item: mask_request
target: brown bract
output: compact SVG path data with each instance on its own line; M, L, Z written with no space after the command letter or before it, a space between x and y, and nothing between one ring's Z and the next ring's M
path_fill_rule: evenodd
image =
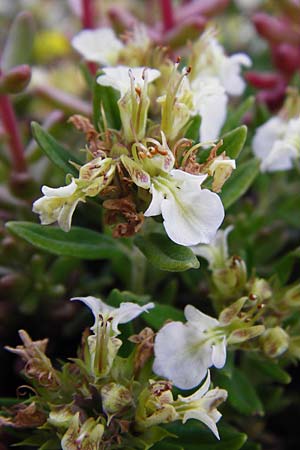
M136 375L142 368L145 364L153 354L154 340L155 332L150 328L146 326L140 333L136 335L132 335L129 339L133 343L137 344L134 360L134 371Z
M4 417L0 417L0 426L9 426L15 428L35 428L40 426L44 424L47 418L46 414L38 408L35 402L33 402L27 406L23 404L19 404L14 406L9 412L14 417L8 418Z
M138 232L141 228L143 224L144 220L144 216L142 212L137 212L136 207L131 195L118 199L112 199L104 201L103 206L106 210L105 217L105 223L109 225L116 224L113 231L113 237L128 237L133 235Z
M88 118L78 114L71 116L67 121L72 124L77 130L85 134L88 145L90 150L94 157L99 156L106 156L106 146L105 142L100 139L100 133L98 133L93 125Z
M59 380L50 360L45 353L48 341L48 339L33 341L30 337L27 332L23 330L19 330L19 335L24 345L20 345L15 348L9 347L5 347L7 350L20 356L25 363L24 371L25 375L29 378L35 379L41 386L54 389L59 386Z

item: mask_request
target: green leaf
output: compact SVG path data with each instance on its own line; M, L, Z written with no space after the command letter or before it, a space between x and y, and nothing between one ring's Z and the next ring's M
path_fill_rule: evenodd
M103 86L97 83L96 79L94 83L93 98L93 121L95 128L99 131L104 128L104 121L102 116L101 107L102 106L105 113L105 117L107 124L108 128L119 130L121 126L121 123L118 105L117 103L119 96L117 91L110 87Z
M228 391L228 403L240 413L246 415L257 415L255 414L263 415L264 411L263 406L259 398L253 385L244 372L237 368L233 368L230 375L221 370L215 372L215 382Z
M148 295L137 295L129 291L119 291L121 290L114 288L110 293L107 299L107 303L112 306L115 307L119 307L122 302L131 302L136 303L140 305L144 305L146 303L150 300L150 296Z
M193 253L191 249L174 243L165 235L157 233L153 233L146 236L137 235L135 239L135 243L140 250L154 266L162 270L177 272L199 267L199 261Z
M281 258L275 265L275 270L278 276L279 280L282 285L286 284L289 279L291 275L294 264L296 259L300 258L300 247L299 247L294 250L288 253Z
M72 154L68 151L48 133L37 123L33 121L32 126L32 132L34 137L41 148L55 165L61 169L66 173L70 173L74 176L78 176L78 170L69 162L72 161L77 164L82 165L82 161L76 158L76 156Z
M187 130L185 134L185 138L190 139L193 141L198 142L199 140L199 134L200 130L201 118L199 115L195 115L189 122Z
M120 244L114 239L109 236L104 235L91 230L79 227L74 227L67 233L55 227L49 227L29 222L9 222L5 225L12 233L24 239L36 247L54 254L92 260L97 259L111 259L119 257L123 254Z
M233 159L237 159L240 153L244 146L247 136L247 127L244 125L229 132L222 137L223 141L223 145L219 149L220 152L226 151L227 156Z
M172 306L156 303L154 308L146 314L144 314L143 318L146 323L156 330L160 329L164 324L167 320L180 321L184 321L184 316L183 311L176 308Z
M177 422L164 426L167 430L177 435L177 440L168 438L161 443L157 444L153 447L153 450L163 450L166 448L174 449L171 447L166 447L166 444L172 444L177 448L182 448L185 450L239 450L243 445L247 439L246 435L238 432L231 427L223 425L218 426L220 437L220 441L216 438L210 430L201 423L195 420L189 420L185 425Z
M251 160L241 164L234 170L231 176L224 185L222 189L221 198L225 209L229 208L233 204L247 191L259 173L259 169L260 163L257 159L251 159Z
M24 64L28 64L31 62L31 58L35 28L32 15L26 11L17 15L9 31L8 35L1 59L1 69L5 72L16 66Z
M247 135L247 126L243 125L235 129L222 136L223 144L218 148L217 155L219 155L225 151L227 156L233 159L237 159L245 143ZM204 149L198 153L198 161L203 164L207 159L212 149Z
M248 356L250 363L250 367L256 370L265 376L272 380L280 383L287 384L291 382L291 376L283 369L277 364L269 360L263 359L255 355L251 356L252 355Z
M254 96L250 96L234 111L228 114L228 118L222 130L222 134L227 132L240 124L242 120L245 115L253 106L255 101L255 97Z

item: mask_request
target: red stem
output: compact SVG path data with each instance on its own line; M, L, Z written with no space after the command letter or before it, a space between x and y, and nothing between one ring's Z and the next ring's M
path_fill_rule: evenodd
M164 31L167 31L173 28L174 24L174 16L173 9L172 0L161 0L159 3L161 7L163 25L164 29Z
M11 101L7 95L0 95L0 114L4 128L9 138L9 145L11 152L13 163L14 169L18 172L27 172L27 167L23 147L15 113Z
M81 0L82 10L82 25L84 29L93 29L94 27L94 15L93 0Z

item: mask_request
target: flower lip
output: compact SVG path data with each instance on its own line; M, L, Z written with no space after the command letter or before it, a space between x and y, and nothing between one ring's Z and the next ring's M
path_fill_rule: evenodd
M113 30L107 27L92 30L85 29L76 34L71 41L73 48L81 54L86 60L95 62L100 64L107 65L115 64L119 55L119 52L123 49L124 45L116 36Z

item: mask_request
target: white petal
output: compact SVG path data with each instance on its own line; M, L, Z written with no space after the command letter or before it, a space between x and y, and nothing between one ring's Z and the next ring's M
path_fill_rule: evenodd
M144 86L144 75L146 70L148 83L153 81L160 76L160 72L158 70L149 68L141 67L133 67L133 68L126 66L117 66L115 67L109 67L103 68L104 75L100 75L97 79L97 83L104 86L110 86L117 90L121 93L122 98L130 88L131 84L129 73L129 69L130 70L135 80L135 85L141 88Z
M105 303L100 299L92 296L89 296L85 297L81 297L71 298L71 301L78 300L82 302L91 309L95 319L95 324L91 327L92 331L96 325L98 320L99 314L110 314L117 308L114 308L110 306Z
M296 148L281 140L280 141L276 141L269 153L262 161L261 166L261 172L270 172L284 170L288 170L292 168L294 159L299 156Z
M61 209L57 219L58 224L63 231L67 232L69 231L71 227L72 217L77 205L80 201L84 201L83 200L79 198L72 202L68 201L67 200Z
M200 421L204 423L214 434L217 438L218 439L220 439L217 427L213 419L207 414L203 411L199 410L190 410L185 413L183 423L184 423L189 419L195 419Z
M171 380L175 385L181 389L190 389L198 385L206 375L208 367L211 365L211 356L210 351L206 345L197 345L201 340L201 336L193 330L191 330L180 322L171 322L163 327L158 333L156 337L154 346L155 358L153 367L153 371L157 374Z
M155 307L154 303L148 303L145 305L141 306L135 303L129 302L121 303L120 307L115 309L113 313L113 317L112 328L114 332L118 332L118 324L126 323L132 320L139 315Z
M161 209L164 220L164 226L169 237L178 244L187 246L191 246L200 243L209 243L215 234L222 222L224 217L224 209L221 201L218 195L208 190L195 190L193 186L184 185L176 193L176 197L170 194L161 202Z
M218 267L222 267L229 256L228 249L228 244L227 242L228 238L228 234L235 228L231 225L224 230L218 230L215 236L210 244L201 244L196 246L190 247L196 255L202 257L207 260L211 269Z
M227 338L223 337L222 341L212 346L212 359L213 365L217 368L221 368L225 365L226 359L226 339Z
M152 184L150 191L152 194L152 199L150 204L146 211L144 212L144 216L147 217L155 216L161 214L161 204L163 200L163 193L155 189L154 185Z
M195 326L196 326L199 331L203 331L220 325L218 320L207 315L198 310L198 309L191 305L187 305L184 309L184 313L186 318L189 323Z
M185 397L178 395L178 400L184 403L192 403L192 402L200 400L207 392L210 386L211 380L210 374L210 370L207 371L207 376L205 381L199 389L193 394L191 396Z
M69 185L57 188L52 188L47 186L43 186L41 190L44 195L48 197L68 197L74 194L77 188L77 185L74 178L73 178L71 183Z
M219 96L209 96L204 99L203 100L199 107L199 112L201 117L200 134L200 138L201 142L206 142L210 141L215 140L219 137L221 129L225 121L227 112L227 98L226 94L223 94Z
M112 65L116 63L119 55L120 50L124 47L123 43L116 37L114 31L110 28L104 28L106 27L93 30L83 30L73 37L71 42L74 49L78 51L86 60L96 62L105 65Z
M191 187L193 182L195 189L199 189L199 187L206 179L208 175L206 174L201 174L197 175L191 174L182 170L178 169L172 169L170 173L176 180L188 182Z
M222 71L220 75L222 84L229 95L241 95L245 88L246 84L240 73L241 71L241 65L244 65L248 67L251 65L251 61L249 57L245 54L235 54L225 60L222 67Z
M271 150L276 140L281 139L287 127L287 122L277 116L273 117L261 126L257 128L252 142L253 151L255 155L262 160L266 158Z

